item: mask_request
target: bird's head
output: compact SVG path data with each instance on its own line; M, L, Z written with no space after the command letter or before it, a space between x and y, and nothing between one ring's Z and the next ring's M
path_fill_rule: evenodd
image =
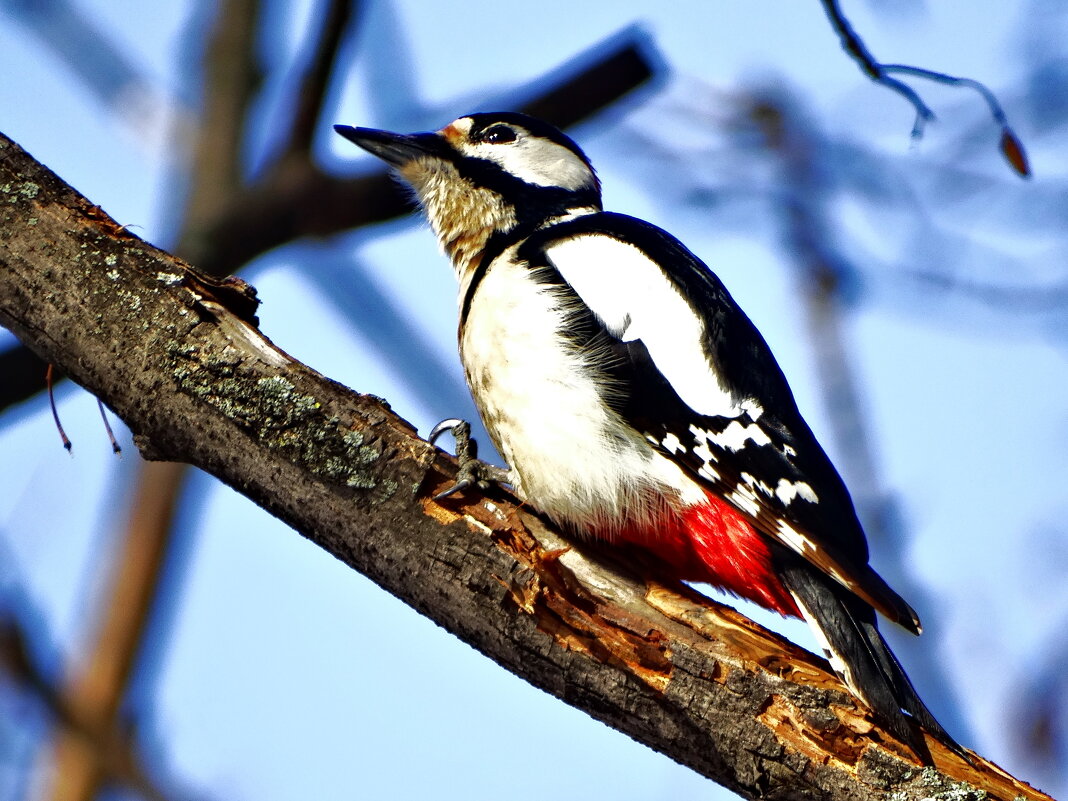
M457 119L437 132L408 134L336 125L336 132L390 164L414 190L440 242L460 272L465 272L476 262L491 236L515 231L530 232L550 220L576 212L600 210L600 184L588 159L569 137L548 124L517 112L476 113Z

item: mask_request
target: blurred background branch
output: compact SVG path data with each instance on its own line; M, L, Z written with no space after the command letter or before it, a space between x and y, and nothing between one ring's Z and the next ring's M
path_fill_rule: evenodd
M934 105L946 124L929 129L921 151L901 155L880 148L875 125L850 95L844 121L804 103L804 89L790 82L821 54L815 31L828 32L824 19L788 34L808 51L788 54L786 74L714 91L676 66L672 76L647 33L632 27L606 39L602 24L580 41L559 32L560 8L521 18L535 40L577 42L563 65L549 69L539 47L533 80L521 83L496 77L518 52L515 41L486 33L479 49L444 31L435 38L450 45L429 54L416 34L423 14L384 0L265 3L248 0L196 4L184 36L194 57L174 67L195 91L167 90L131 45L136 29L66 0L0 0L0 11L38 39L40 51L61 61L70 79L131 131L141 152L159 137L172 166L163 215L176 253L217 275L278 264L315 291L320 316L335 317L393 371L397 387L422 408L469 414L471 407L443 336L425 327L426 312L399 285L370 227L403 217L411 204L386 172L330 158L323 143L342 97L363 92L375 122L401 130L434 127L472 109L515 107L569 127L611 107L638 87L661 89L643 108L614 106L612 145L591 126L582 137L612 190L628 182L643 186L663 224L698 250L736 288L757 271L761 289L742 301L759 321L800 315L799 334L772 344L789 362L794 346L815 366L828 441L855 494L876 548L876 565L919 607L931 632L907 653L908 668L949 728L964 734L983 703L959 688L963 657L947 658L953 638L992 636L994 601L973 601L983 621L977 632L949 600L953 565L939 567L937 587L917 566L924 542L907 531L930 526L936 505L923 489L958 506L938 532L971 554L985 515L1010 548L1048 556L1050 576L1066 561L1027 533L1041 511L1022 499L1010 526L1001 511L1029 473L1031 486L1055 497L1057 470L1012 462L1016 442L1063 439L1064 416L1016 411L1050 395L1041 380L1052 371L998 357L998 381L934 398L920 356L894 340L912 322L934 337L1010 345L1035 338L1064 357L1068 291L1063 223L1068 201L1062 154L1068 107L1067 13L1055 0L1031 3L1017 21L1015 64L994 95L983 84L919 68L880 63L833 0L823 6L844 47L868 75L917 102L917 126ZM99 798L117 783L144 797L161 797L128 768L136 762L148 777L171 772L167 737L153 737L159 665L172 633L167 607L182 590L191 548L179 517L203 506L208 483L171 465L131 465L91 468L117 476L91 566L78 596L79 642L55 654L56 669L9 673L24 692L80 708L93 722L89 748L65 748L63 739L82 736L51 712L61 775L84 778L53 785L52 798ZM1044 747L1009 746L1046 781L1064 781L1064 709L1043 701L1058 685L1049 660L1023 692L1012 730L1031 731ZM1001 149L1019 174L1029 173L1028 158L1001 108L1011 108L1044 180L1008 184L989 161L990 116L975 111L974 97L932 105L894 75L964 83L981 91L1002 134ZM7 339L0 352L0 422L11 430L40 404L45 365L25 349ZM700 74L733 39L751 39L772 55L756 26L758 13L719 8L714 30L701 19L672 29L670 9L644 8L674 47L701 27ZM783 311L758 307L773 292L765 261L716 246L738 240L773 242L792 290ZM504 85L459 96L427 89L430 103L414 94L420 64L425 83L449 70ZM929 427L936 432L907 456L915 470L943 471L904 498L899 442ZM982 426L982 452L961 451L961 466L941 462L950 427ZM877 354L896 368L907 399L888 401L873 366ZM7 494L35 506L42 492L25 471ZM954 466L979 486L978 499L952 500ZM9 638L13 654L46 634L30 622ZM1036 571L1001 577L1011 560L999 552L997 574L1006 585L1029 586ZM16 459L51 447L51 431L37 429ZM879 314L891 321L878 350L863 327ZM1003 464L999 487L982 489L981 462ZM1050 603L1038 641L1068 613ZM899 406L916 406L907 428L889 428ZM482 6L467 8L466 26L491 18ZM9 762L22 775L31 763L13 746ZM65 548L61 533L48 530L39 540ZM999 389L1022 400L995 409ZM998 715L1017 704L990 694ZM564 15L579 25L584 10L571 6ZM987 402L977 424L967 406ZM65 125L62 99L52 128ZM345 80L363 70L362 89ZM47 482L63 472L38 467ZM1005 631L1021 627L1006 613ZM79 135L65 130L68 151ZM957 48L970 37L955 29ZM962 714L956 694L970 696Z

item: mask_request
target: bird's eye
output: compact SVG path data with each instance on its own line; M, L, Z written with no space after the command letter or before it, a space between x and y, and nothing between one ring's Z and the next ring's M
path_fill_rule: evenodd
M481 141L491 144L507 144L515 141L517 137L516 132L510 127L503 125L497 125L486 130L481 137Z

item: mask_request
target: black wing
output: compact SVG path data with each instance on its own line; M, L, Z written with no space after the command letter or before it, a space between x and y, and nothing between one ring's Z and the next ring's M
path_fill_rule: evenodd
M666 456L745 515L759 532L785 545L892 620L915 632L920 629L916 613L869 567L867 543L847 488L800 414L787 381L762 336L713 273L675 238L655 226L625 215L598 213L559 223L536 233L526 241L518 255L535 267L540 278L583 301L573 304L573 319L568 332L579 347L609 348L615 356L606 382L614 388L604 398ZM633 334L642 328L641 314L650 303L661 303L656 313L696 318L699 327L682 325L675 341ZM679 382L690 382L697 362L707 386L730 397L726 414L703 414L695 410L693 386L680 391ZM571 257L569 243L593 243L601 264L589 258L591 248L583 244L582 258ZM611 276L613 254L629 266ZM683 376L671 365L676 357L689 373ZM583 272L602 270L591 282Z

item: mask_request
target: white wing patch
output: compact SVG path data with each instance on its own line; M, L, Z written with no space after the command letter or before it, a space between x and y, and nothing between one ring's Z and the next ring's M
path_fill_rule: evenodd
M726 495L727 500L754 519L758 517L760 509L759 503L754 493L749 487L741 485L737 485L732 492Z
M719 472L706 463L701 466L698 470L698 475L699 475L714 483L718 483L722 478Z
M818 497L809 483L802 481L798 481L792 482L782 477L779 481L775 490L775 494L783 504L789 505L795 498L799 497L811 503L818 503Z
M694 411L705 416L737 417L747 410L743 404L736 403L720 381L701 344L705 334L704 322L659 267L638 248L606 235L585 234L554 243L547 248L547 256L566 281L613 335L625 342L642 340L657 368L665 377L682 400Z
M718 461L718 459L715 454L714 455L706 442L702 442L693 449L694 455L701 459L703 463L707 464Z
M744 427L741 422L736 420L730 423L720 434L710 433L708 437L721 447L736 452L745 447L746 442L750 441L759 446L770 444L771 440L756 422Z
M662 442L663 447L671 453L676 454L686 450L686 449L676 434L669 432L664 438Z
M812 541L800 533L784 520L778 519L776 522L778 539L791 548L797 553L802 556L806 556L806 554L814 554L816 550Z

